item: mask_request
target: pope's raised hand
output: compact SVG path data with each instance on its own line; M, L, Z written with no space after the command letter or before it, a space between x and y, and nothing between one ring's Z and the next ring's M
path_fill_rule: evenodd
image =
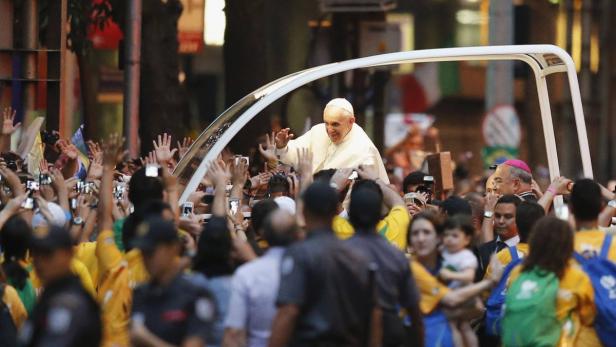
M276 146L279 149L285 148L290 140L295 136L291 133L289 128L286 128L281 130L277 133L275 138Z

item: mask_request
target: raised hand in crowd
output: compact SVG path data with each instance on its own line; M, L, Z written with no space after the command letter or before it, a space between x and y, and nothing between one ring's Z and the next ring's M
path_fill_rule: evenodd
M147 156L140 158L141 162L143 166L151 165L155 165L159 163L158 162L156 158L156 154L155 151L150 151Z
M183 142L177 141L177 152L179 156L179 159L183 158L188 152L188 151L193 143L194 142L192 138L188 137L184 137L182 141Z
M569 179L561 176L562 177L556 177L546 190L542 197L537 201L544 209L548 213L555 197L558 195L565 195L570 194L570 187L573 182Z
M88 169L87 178L89 180L99 180L102 176L102 169L103 153L99 143L92 141L88 141L87 144L89 152L90 165Z
M107 140L102 143L103 155L103 175L101 181L101 183L98 207L98 215L101 230L111 230L113 223L112 213L113 207L113 198L112 194L113 190L113 175L115 167L122 159L124 152L123 147L124 139L117 134L111 134Z
M76 198L79 194L80 193L76 190L76 186L80 180L76 177L72 177L65 180L65 185L67 189L69 199Z
M196 213L192 213L189 215L183 215L179 218L178 227L182 230L186 231L196 239L200 236L203 229L200 218Z
M69 196L69 192L66 181L63 176L61 171L57 169L52 167L49 171L51 178L51 185L57 197L58 204L66 211L70 210Z
M360 178L365 179L372 180L376 181L378 178L378 172L375 167L366 165L360 165L356 170Z
M406 208L406 204L401 196L387 184L380 179L379 178L377 169L373 166L364 165L360 165L356 170L359 177L363 179L367 179L375 181L380 187L383 194L383 202L385 206L391 209L396 206L400 206Z
M269 179L273 176L273 172L269 171L265 171L267 172L262 172L257 175L250 178L251 185L251 189L255 190L259 190L259 189L264 187L268 185Z
M276 148L281 149L285 148L290 140L294 138L294 134L290 133L290 128L285 128L276 133L275 140Z
M20 127L21 123L14 124L15 114L16 116L16 111L9 106L9 107L4 108L2 116L3 116L3 120L0 139L0 151L4 152L10 150L11 135Z
M305 148L300 148L302 149L297 149L298 165L297 171L299 174L302 181L302 185L309 185L312 181L312 168L313 154L309 149Z
M87 180L89 181L100 180L100 177L101 179L103 173L102 156L95 156L97 157L92 157L90 161L90 165L87 172Z
M39 190L44 199L51 201L55 198L54 193L54 188L50 185L45 184L41 184ZM49 176L50 174L49 169L50 171L50 167L48 163L45 159L40 160L39 168L39 172L40 176Z
M18 196L24 194L26 191L24 187L21 183L20 179L14 171L5 166L0 166L0 174L5 181L7 186L12 190L13 196Z
M333 176L331 177L330 182L339 192L347 188L351 181L349 178L353 171L353 168L341 168L337 169Z
M277 165L278 159L276 152L276 135L273 131L270 137L270 134L266 134L265 143L263 144L260 143L258 146L259 151L266 160L268 169L275 169Z
M406 203L407 209L408 211L411 216L414 216L424 211L425 207L425 205L423 206L421 206L413 202L408 202Z
M24 192L23 194L17 195L13 198L8 201L2 210L0 210L0 229L2 228L8 219L17 214L23 210L22 206L25 200L28 198L29 194Z
M226 187L228 180L229 175L223 167L219 162L216 161L211 163L207 172L207 175L212 183L214 184L215 194L211 210L212 215L223 217L227 217L226 191Z
M76 160L78 157L78 150L74 144L72 144L69 140L65 139L60 139L56 144L61 153L71 160Z
M162 167L168 168L173 165L173 160L174 154L179 150L176 148L171 149L171 136L165 133L158 136L158 140L153 142L156 160Z
M305 228L306 224L303 212L303 200L299 198L302 192L306 190L309 187L313 180L312 169L312 163L313 155L311 151L307 148L297 149L298 165L298 171L300 175L300 185L299 190L296 201L297 206L296 221L297 225L301 228Z
M102 163L102 159L103 155L102 149L99 143L94 141L87 141L87 146L89 151L90 157L90 159L100 159Z
M2 126L1 135L5 136L9 136L13 134L21 126L20 122L14 124L16 114L16 110L9 106L3 110L3 121Z
M56 142L56 146L61 153L60 157L56 163L56 167L60 167L65 178L71 177L75 175L79 169L78 153L79 152L75 145L68 140L64 139L61 139Z
M484 212L484 216L481 228L480 239L480 243L485 243L494 240L494 231L493 233L494 225L494 220L493 216L497 202L500 197L500 195L494 192L490 192L485 195Z
M232 189L230 193L230 199L238 199L241 203L243 196L243 189L247 178L248 166L246 162L237 156L230 164L230 169Z

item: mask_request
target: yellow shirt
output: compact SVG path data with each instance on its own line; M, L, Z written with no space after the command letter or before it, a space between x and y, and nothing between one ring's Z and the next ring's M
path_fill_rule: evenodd
M21 301L17 292L12 286L6 284L3 295L2 300L8 308L12 318L15 325L18 330L20 329L27 318L27 312L22 302Z
M79 278L81 283L84 288L92 297L96 297L95 289L89 272L84 264L76 258L72 258L70 265L71 272ZM37 293L39 292L42 286L40 279L36 273L36 271L30 271L29 276L33 286Z
M96 244L96 255L98 259L98 265L100 278L97 297L103 313L103 346L130 346L130 341L128 331L128 327L132 302L132 288L148 280L148 275L145 269L140 252L134 249L125 254L120 251L115 243L113 231L106 230L99 233Z
M512 260L510 252L508 248L504 248L495 255L499 261L503 266L507 266ZM524 243L518 243L516 246L518 253L522 253L524 256L528 255L529 249L528 244ZM484 278L490 278L492 270L491 265L488 265Z
M96 242L84 242L74 247L74 257L76 258L84 264L88 270L95 288L98 287L99 282L99 278L98 259L95 252L96 250Z
M399 249L405 252L407 245L407 240L408 228L410 221L410 215L404 206L394 206L390 211L387 216L380 221L377 225L377 230L379 234L383 236L391 243ZM343 239L350 238L355 232L353 227L348 220L337 215L334 219L332 227L338 238Z
M604 240L606 232L599 230L585 230L581 231L576 231L574 246L576 252L583 254L587 252L591 252L598 255L600 253ZM583 326L580 332L579 340L583 342L582 346L598 347L602 346L593 327L589 327ZM613 239L608 252L608 259L612 261L616 262L616 239Z
M450 289L440 282L425 269L425 267L416 261L412 260L410 263L412 274L420 293L420 301L419 303L420 309L425 316L433 312L438 306L443 297L448 293Z
M604 231L598 230L586 230L582 231L575 232L575 240L574 245L575 251L579 253L592 252L599 254L606 234ZM616 238L613 238L610 248L608 252L608 259L616 263Z
M559 290L557 295L556 308L556 316L562 323L562 331L560 340L558 346L590 346L582 338L581 332L583 327L591 327L596 313L596 309L594 303L594 292L589 278L576 263L571 262L559 282ZM518 278L521 270L521 265L513 269L509 278L508 285Z

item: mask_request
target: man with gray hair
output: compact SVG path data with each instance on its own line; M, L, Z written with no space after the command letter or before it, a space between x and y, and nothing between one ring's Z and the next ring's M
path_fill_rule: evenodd
M283 129L275 135L276 153L281 161L295 167L298 165L297 150L301 148L307 148L312 152L313 158L312 167L313 173L325 169L356 168L362 165L375 167L379 177L386 183L390 183L379 152L362 128L355 123L354 111L350 102L342 98L337 98L330 101L326 106L323 113L324 122L316 125L303 135L294 140L289 128Z
M510 159L499 165L493 175L495 189L498 194L503 195L514 194L527 201L537 202L537 197L532 190L532 174L530 168L524 161L516 159Z

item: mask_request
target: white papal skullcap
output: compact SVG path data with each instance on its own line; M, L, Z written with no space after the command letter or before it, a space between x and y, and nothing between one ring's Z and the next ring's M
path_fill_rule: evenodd
M288 212L289 214L294 215L296 214L296 202L292 199L286 196L279 196L281 197L276 197L274 200L280 209L281 209Z
M354 112L353 107L349 101L344 98L335 98L328 102L328 103L325 108L332 106L337 107L344 110L348 112L352 115L354 115Z

